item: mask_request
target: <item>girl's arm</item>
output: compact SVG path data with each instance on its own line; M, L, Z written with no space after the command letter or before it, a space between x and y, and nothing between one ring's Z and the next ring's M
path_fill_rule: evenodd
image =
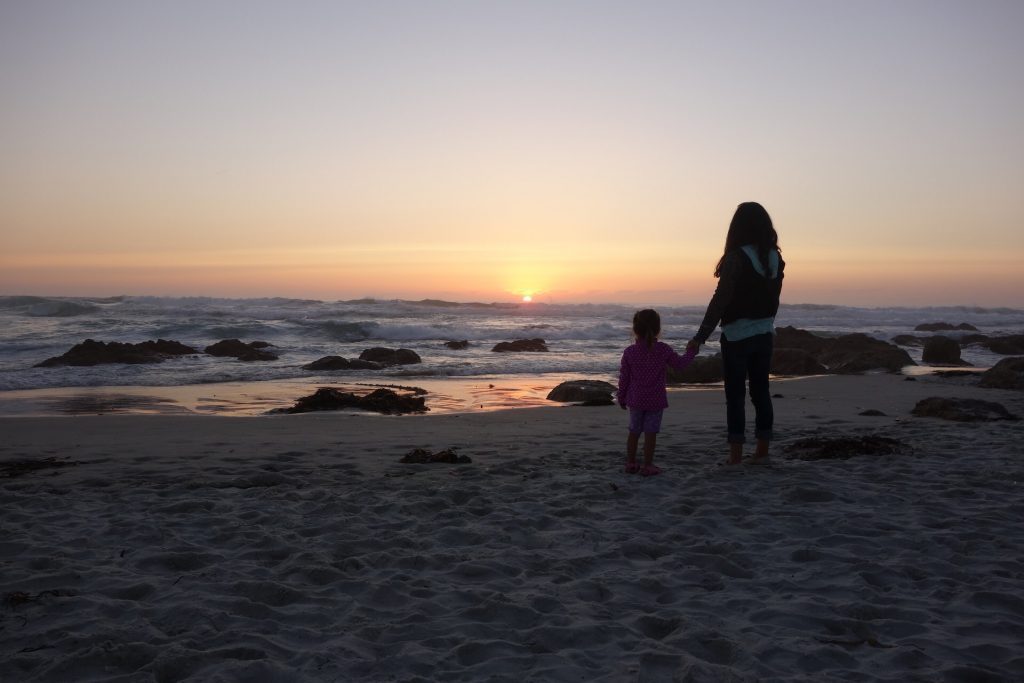
M697 355L699 349L695 348L688 348L684 354L680 355L670 348L668 357L666 361L667 365L677 370L682 370L689 366Z
M624 402L627 396L631 377L629 365L626 360L626 356L624 352L620 365L619 381L616 395L616 399L619 405L624 409L627 407Z

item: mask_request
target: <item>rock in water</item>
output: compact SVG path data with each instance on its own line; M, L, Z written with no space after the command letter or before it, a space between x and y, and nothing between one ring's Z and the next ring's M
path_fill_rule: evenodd
M991 338L981 343L991 351L1003 355L1019 355L1024 354L1024 335L1009 335L1005 336Z
M422 363L422 359L417 353L409 349L392 349L380 347L374 347L363 351L359 357L360 360L378 363L385 365L401 365Z
M549 352L545 340L538 338L528 339L517 340L510 342L501 342L495 345L491 350L495 352Z
M925 340L922 357L923 361L930 364L963 366L970 365L961 359L961 347L957 341L948 337L938 335Z
M218 357L233 357L243 361L266 361L277 360L279 356L263 349L269 346L268 342L256 341L249 343L244 343L237 339L227 339L208 346L203 350L206 354Z
M977 332L979 329L967 323L962 323L958 325L954 325L944 322L931 323L921 324L915 327L915 331L972 331Z
M91 339L87 339L72 348L61 356L49 358L34 367L79 366L88 366L117 363L136 364L159 363L169 357L200 353L195 349L175 341L159 339L155 341L146 341L138 344L114 342L98 342Z
M343 370L366 369L376 370L384 367L382 364L363 360L351 360L338 356L331 356L323 357L307 365L303 366L304 369L314 371L330 371Z

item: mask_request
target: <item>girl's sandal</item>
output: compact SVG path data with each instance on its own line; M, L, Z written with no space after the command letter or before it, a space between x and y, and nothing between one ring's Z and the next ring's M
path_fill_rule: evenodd
M627 463L624 470L628 474L634 474L640 471L640 465L634 462L632 463Z
M658 475L663 471L655 465L650 465L648 466L644 466L640 468L639 473L643 476L651 476Z

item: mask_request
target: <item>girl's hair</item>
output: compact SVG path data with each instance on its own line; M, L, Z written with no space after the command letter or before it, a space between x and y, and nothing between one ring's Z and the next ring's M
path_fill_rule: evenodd
M661 330L660 316L654 309L644 309L636 312L633 318L633 331L638 340L643 340L650 349L659 334Z
M729 253L745 245L754 245L765 273L770 273L769 264L769 254L772 249L778 250L778 236L768 212L758 202L745 202L738 205L730 224L723 253L715 268L714 274L716 278L720 277L723 263Z

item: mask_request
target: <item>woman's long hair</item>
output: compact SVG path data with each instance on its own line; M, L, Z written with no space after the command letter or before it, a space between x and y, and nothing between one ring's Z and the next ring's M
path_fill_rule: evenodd
M779 250L777 233L773 226L771 218L762 205L756 202L745 202L738 205L730 224L723 253L715 268L714 274L716 278L720 277L723 263L729 253L745 245L752 245L756 247L759 259L766 274L770 273L769 256L771 250Z

